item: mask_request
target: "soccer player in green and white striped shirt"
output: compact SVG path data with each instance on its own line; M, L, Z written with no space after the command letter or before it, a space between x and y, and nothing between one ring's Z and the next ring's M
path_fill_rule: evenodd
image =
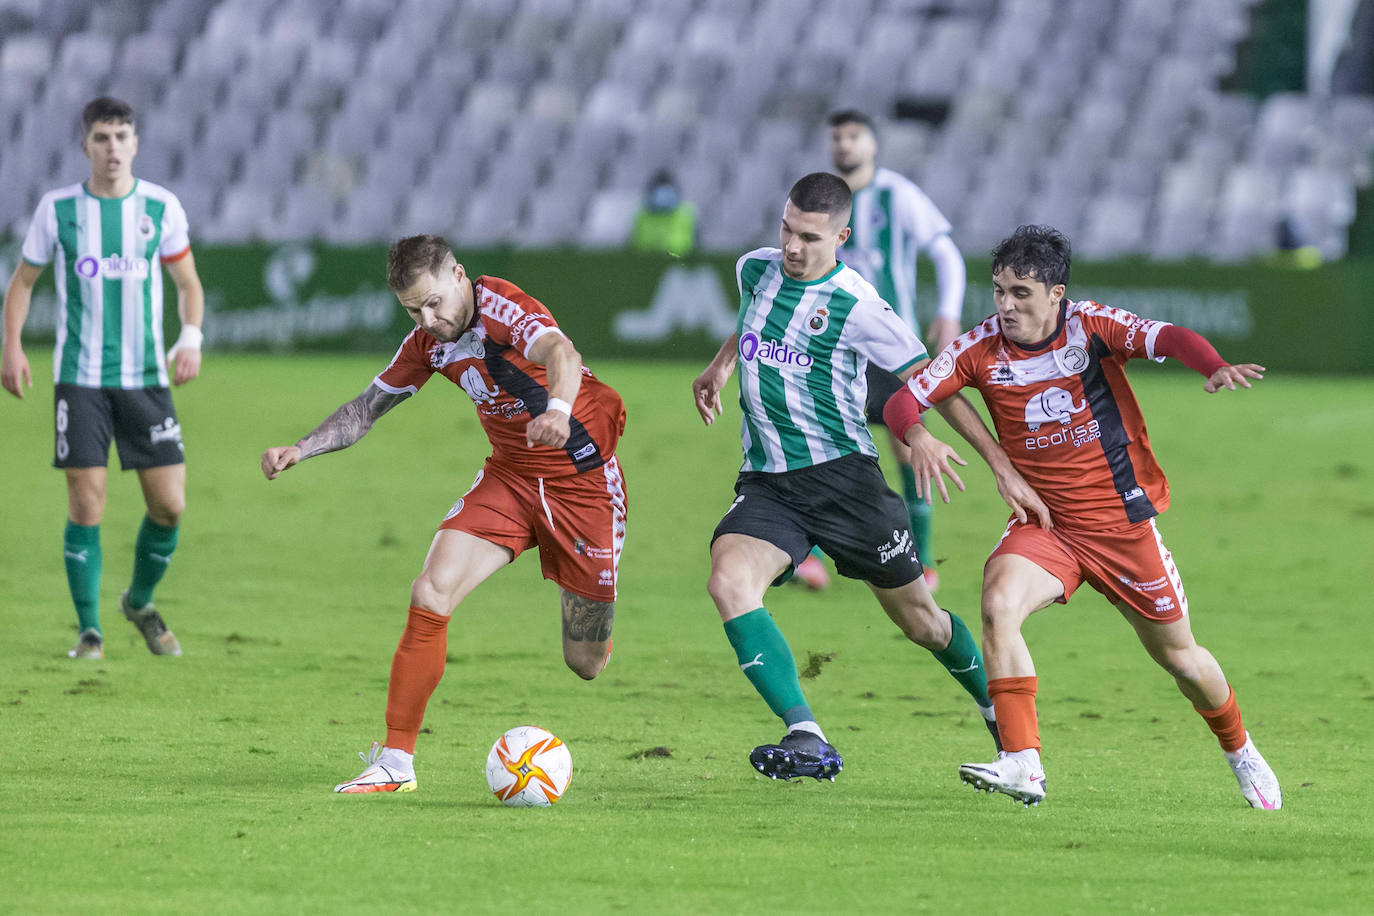
M876 164L877 142L872 121L862 112L841 109L828 117L833 168L846 182L854 196L850 235L840 250L840 258L871 282L911 329L919 328L916 306L917 253L925 250L934 262L939 306L927 332L931 352L936 355L958 335L967 275L963 258L950 236L950 224L929 197L909 179ZM925 578L932 591L939 587L931 545L931 505L917 496L905 445L894 437L888 437L899 462L904 498L920 556L927 562ZM882 404L900 388L892 374L870 367L868 422L881 425Z
M80 631L72 658L102 658L103 648L98 602L102 564L99 529L105 506L109 445L114 438L123 468L137 470L148 511L137 536L132 582L120 598L121 612L139 628L154 655L181 655L180 645L151 603L152 591L170 563L185 502L185 473L181 435L168 387L168 361L174 366L170 381L179 386L199 374L204 293L191 256L186 215L176 197L163 187L134 178L131 165L139 147L133 111L125 102L99 97L84 108L82 148L92 164L88 180L49 192L41 200L22 247L22 258L5 292L0 385L19 399L34 384L20 338L36 281L47 264L53 263L59 307L54 367L54 466L65 470L69 506L62 550ZM162 326L162 266L167 268L177 289L182 331L164 360Z
M737 271L741 299L738 328L692 386L697 408L707 426L722 412L720 394L738 364L744 462L735 488L737 496L713 534L709 588L742 671L789 731L779 743L757 746L749 758L756 769L772 777L833 778L843 765L840 756L825 738L802 693L792 652L762 602L767 587L785 581L816 545L826 550L841 574L867 582L887 614L910 640L928 649L975 700L996 741L997 733L978 646L962 620L937 606L924 582L901 499L885 484L864 419L866 365L872 361L905 379L929 360L917 337L865 279L836 260L836 249L848 237L851 193L841 178L814 172L793 185L780 222L780 249L762 248L740 258ZM985 457L1017 513L1036 499L968 402L947 401L946 419ZM944 473L963 488L949 462L965 463L946 445L935 440L917 473L928 487Z

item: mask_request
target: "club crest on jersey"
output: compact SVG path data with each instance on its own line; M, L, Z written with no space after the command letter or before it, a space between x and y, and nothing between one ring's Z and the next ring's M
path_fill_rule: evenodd
M472 332L467 332L455 341L443 343L429 351L431 366L437 370L465 358L483 359L485 355L485 347L478 335Z
M1065 348L1053 350L1056 365L1067 375L1077 374L1086 369L1089 363L1089 358L1086 350L1079 346L1071 345Z
M137 225L137 232L140 237L145 240L151 239L155 232L155 228L151 217L145 213L140 218Z
M808 317L805 323L805 327L808 333L815 334L823 333L828 327L829 319L829 311L826 306L822 305L816 308Z

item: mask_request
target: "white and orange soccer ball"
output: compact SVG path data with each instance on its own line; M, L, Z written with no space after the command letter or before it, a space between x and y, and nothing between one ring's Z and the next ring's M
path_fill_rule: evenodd
M494 744L487 758L486 773L488 784L494 794L503 804L514 807L535 806L550 806L559 800L567 790L572 774L572 760L567 746L552 733L534 726L519 726L506 731Z

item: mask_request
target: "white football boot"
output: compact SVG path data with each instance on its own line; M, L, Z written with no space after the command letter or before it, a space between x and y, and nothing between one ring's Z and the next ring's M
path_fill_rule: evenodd
M969 763L960 766L958 772L962 781L978 789L1006 794L1028 806L1039 804L1045 797L1045 774L1040 762L1039 753L1033 749L1011 752L999 752L997 761L983 764Z
M334 786L334 792L352 794L383 792L408 792L417 790L417 782L413 769L413 756L396 749L385 747L374 741L367 752L358 752L359 756L369 766L353 780Z
M1224 754L1238 782L1243 795L1251 807L1267 810L1279 810L1282 806L1280 785L1274 772L1255 747L1247 730L1245 744L1237 751Z

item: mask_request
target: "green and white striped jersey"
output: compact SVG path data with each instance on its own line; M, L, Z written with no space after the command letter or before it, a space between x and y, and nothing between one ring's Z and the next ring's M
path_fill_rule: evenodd
M744 461L742 470L776 473L811 466L854 453L878 456L865 420L866 366L869 361L898 374L928 355L917 336L857 272L842 264L814 282L800 282L782 272L780 249L762 248L744 255L736 265L740 295L738 361Z
M100 198L88 193L83 182L46 193L40 202L21 249L24 260L39 268L53 262L59 310L54 361L54 381L87 387L131 389L168 386L162 329L163 299L162 262L177 260L190 251L187 219L181 204L170 191L148 181L136 180L132 192L121 198Z
M951 230L950 223L917 185L892 170L878 167L870 184L854 193L850 225L851 233L839 252L840 258L862 275L912 328L918 327L915 307L917 252Z

